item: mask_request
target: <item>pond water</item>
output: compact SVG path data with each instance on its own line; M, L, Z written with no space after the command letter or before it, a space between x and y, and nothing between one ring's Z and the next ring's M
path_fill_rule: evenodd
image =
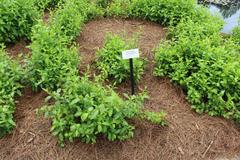
M238 21L240 17L240 3L235 5L229 6L221 6L212 4L206 5L210 10L212 14L218 13L222 16L225 22L224 28L223 28L222 32L225 33L231 33L232 29L238 25Z

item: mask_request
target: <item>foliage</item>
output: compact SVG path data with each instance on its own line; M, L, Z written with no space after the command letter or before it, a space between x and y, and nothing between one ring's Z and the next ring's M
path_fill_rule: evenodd
M50 22L50 27L60 34L60 36L65 35L63 36L68 36L70 40L73 40L79 33L84 23L85 22L95 17L99 16L103 14L102 12L95 4L91 3L87 0L70 0L72 1L68 1L61 6L59 6L59 9L55 12L54 12Z
M69 48L69 44L77 35L80 31L83 22L90 18L92 14L89 13L92 8L94 8L94 5L89 3L87 0L80 0L76 1L72 1L68 1L62 6L58 6L61 8L53 14L50 21L49 26L44 25L41 21L33 28L32 45L31 43L30 47L32 51L32 56L28 63L28 69L29 73L30 81L34 89L41 88L47 89L53 91L62 86L64 82L64 78L69 71L73 68L77 68L79 61L77 47L73 46Z
M65 2L65 0L34 0L34 3L37 8L41 10L42 10L46 9L50 7L54 7L61 3Z
M135 48L136 47L136 43L134 39L131 39L127 41L125 41L120 37L121 36L108 34L105 41L104 47L97 52L97 61L96 59L98 69L100 70L103 77L108 78L109 78L115 82L113 83L120 83L128 79L129 79L130 73L129 61L127 60L123 60L122 57L122 51ZM134 74L136 81L140 80L142 73L143 75L144 69L144 64L143 60L139 59L134 59Z
M108 6L112 1L113 0L95 0L94 3L96 3L97 6L102 8L106 9Z
M15 104L14 97L18 95L20 95L20 90L22 87L20 83L21 80L23 76L23 71L17 63L12 61L7 55L3 49L2 45L0 51L0 79L0 138L11 131L15 124L13 120L13 114L15 110Z
M129 124L126 119L135 117L141 114L141 118L146 118L151 121L158 124L164 125L165 123L164 118L166 113L160 112L161 113L145 112L141 111L142 102L145 98L144 94L140 96L135 96L125 100L121 99L113 90L104 88L101 84L89 81L88 77L82 77L80 80L77 75L73 74L66 77L66 82L62 88L51 94L51 95L57 102L52 106L47 106L41 109L41 112L45 112L45 116L52 118L52 126L51 130L54 135L58 137L62 145L65 140L73 141L76 138L80 138L84 142L91 143L95 143L98 135L104 135L109 141L120 140L124 140L133 137L134 126Z
M64 76L73 68L77 68L79 61L77 48L75 47L68 48L67 44L69 39L63 36L60 37L55 30L50 29L49 27L44 25L43 23L40 23L34 27L33 32L32 43L30 47L32 51L32 55L28 63L28 68L29 78L32 86L35 90L39 88L45 88L50 90L54 90L61 86L64 82Z
M114 0L110 3L109 4L106 10L106 14L107 16L116 17L129 17L131 6L131 2L128 0Z
M95 143L97 135L102 134L112 141L118 139L123 140L132 137L134 127L128 123L126 119L139 115L139 118L148 120L161 125L165 124L164 118L165 114L163 112L157 113L148 112L141 111L141 107L144 96L132 97L127 100L122 99L109 88L105 88L98 82L91 82L85 77L79 79L78 72L78 57L76 48L72 47L68 48L71 40L75 38L80 30L83 23L89 20L94 16L101 14L97 8L93 14L91 9L96 6L87 1L83 0L80 1L68 1L63 6L59 6L59 10L53 13L48 27L41 22L33 28L33 32L32 43L30 47L32 50L32 56L29 62L29 73L33 87L45 89L55 101L55 105L43 107L41 110L48 117L52 119L52 133L57 136L62 144L66 140L72 141L76 138L79 138L83 141L89 143Z
M36 24L36 20L38 19L40 15L36 8L34 7L33 0L1 0L0 3L0 43L7 43L14 42L20 39L21 38L26 39L30 39L31 29L34 24Z
M218 115L237 120L240 121L240 105L239 107L240 96L239 87L240 71L237 66L238 66L240 62L239 47L230 40L232 39L223 39L219 33L220 21L216 21L212 22L212 25L203 25L209 22L209 19L206 19L201 22L194 22L190 20L180 22L170 34L173 35L173 40L165 43L156 50L156 56L155 60L156 62L155 75L160 76L167 76L182 86L187 92L188 99L192 104L194 109L199 113L206 112L212 115ZM214 29L212 26L215 22L215 26L219 26Z
M239 20L239 25L238 26L234 28L232 35L233 40L239 45L240 45L240 17Z
M177 24L180 20L184 18L189 17L195 12L197 4L196 4L195 0L132 0L131 7L131 16L136 17L138 17L142 18L163 24L167 25L172 24Z

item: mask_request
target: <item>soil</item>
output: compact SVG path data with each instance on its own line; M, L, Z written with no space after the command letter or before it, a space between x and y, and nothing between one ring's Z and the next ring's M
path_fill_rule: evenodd
M29 43L23 40L20 41L14 44L11 44L7 45L6 50L8 54L9 52L9 55L13 58L18 59L16 58L21 58L21 59L30 52L30 48L29 50L27 47ZM20 56L22 57L19 57Z
M64 148L59 147L57 140L49 131L51 124L49 120L42 117L37 117L35 113L37 109L44 105L44 99L47 95L43 92L33 93L30 88L26 88L23 92L23 96L18 98L17 108L15 116L17 126L12 133L0 140L0 159L7 160L77 160L135 160L202 160L222 159L226 158L233 159L240 151L240 127L233 123L232 121L217 117L211 117L205 114L199 115L191 109L191 105L187 102L186 97L181 88L173 84L168 78L157 78L152 75L153 67L153 50L165 37L166 30L160 25L144 21L136 20L106 19L97 19L86 24L82 32L76 41L80 46L79 51L82 58L80 69L81 72L85 71L88 64L93 70L95 69L94 58L96 50L104 44L104 36L108 32L120 33L124 31L130 36L136 32L140 32L140 49L142 53L142 57L147 58L149 62L142 79L137 86L138 93L146 86L149 93L150 99L146 101L145 108L149 110L156 111L164 110L168 113L167 120L169 126L161 127L146 122L135 120L130 121L136 126L134 138L126 141L109 142L103 137L100 136L96 144L84 144L77 140L73 143L66 143ZM117 87L116 91L122 94L130 91L129 82Z

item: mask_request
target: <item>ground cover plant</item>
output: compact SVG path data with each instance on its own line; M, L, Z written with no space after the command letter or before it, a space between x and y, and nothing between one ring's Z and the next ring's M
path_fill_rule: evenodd
M40 16L39 12L34 5L34 1L32 0L1 0L0 3L0 43L6 43L15 42L20 39L30 39L31 30L32 26L36 24L37 20Z
M13 114L15 110L15 99L14 101L15 96L19 96L20 94L20 90L22 87L21 83L20 83L23 78L23 71L22 69L17 62L12 61L7 55L7 54L4 50L4 46L1 46L0 49L0 77L0 138L6 134L10 132L15 125L15 123L13 119Z
M129 61L127 60L123 60L122 57L122 51L131 49L136 48L137 48L137 44L136 43L137 39L132 38L134 39L124 40L122 36L117 35L113 35L109 33L106 37L104 47L97 52L97 60L96 58L97 65L96 63L97 67L101 72L101 76L102 74L103 78L107 78L111 79L114 83L118 84L129 79L130 75L130 70ZM144 71L144 61L141 59L135 59L134 62L134 77L136 81L139 81Z

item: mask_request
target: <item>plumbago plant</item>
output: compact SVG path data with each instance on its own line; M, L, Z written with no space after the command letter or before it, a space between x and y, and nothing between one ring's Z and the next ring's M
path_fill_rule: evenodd
M61 88L54 92L50 93L51 97L47 99L54 98L56 102L53 106L46 106L39 110L40 113L45 113L45 116L52 118L52 126L51 130L55 136L59 138L62 146L65 140L73 141L74 139L78 138L87 143L95 143L98 135L104 135L109 141L120 140L124 140L133 137L134 126L128 123L127 119L134 118L146 119L154 123L161 125L165 125L165 113L163 112L156 113L142 110L141 107L146 95L144 94L138 96L128 97L125 101L117 95L112 89L103 87L99 82L93 82L89 81L88 77L84 76L80 79L76 73L70 74L66 78L66 82Z
M37 20L40 16L40 12L38 11L34 5L34 1L32 0L1 0L0 3L0 43L7 43L14 42L20 39L21 38L26 39L30 39L31 30L32 26L36 24Z
M96 59L98 69L100 70L103 77L106 78L113 80L113 82L118 84L128 79L130 74L129 61L127 60L123 60L122 57L122 51L134 48L136 48L136 38L125 41L121 37L117 35L107 34L105 42L104 47L97 52L97 61ZM144 71L144 61L141 59L134 59L134 67L135 81L139 81Z
M3 46L0 46L0 138L6 134L10 132L15 125L13 118L13 114L15 110L15 104L14 97L20 95L20 90L22 87L21 83L20 83L24 74L22 68L15 62L11 60L10 59L7 55L3 48Z

